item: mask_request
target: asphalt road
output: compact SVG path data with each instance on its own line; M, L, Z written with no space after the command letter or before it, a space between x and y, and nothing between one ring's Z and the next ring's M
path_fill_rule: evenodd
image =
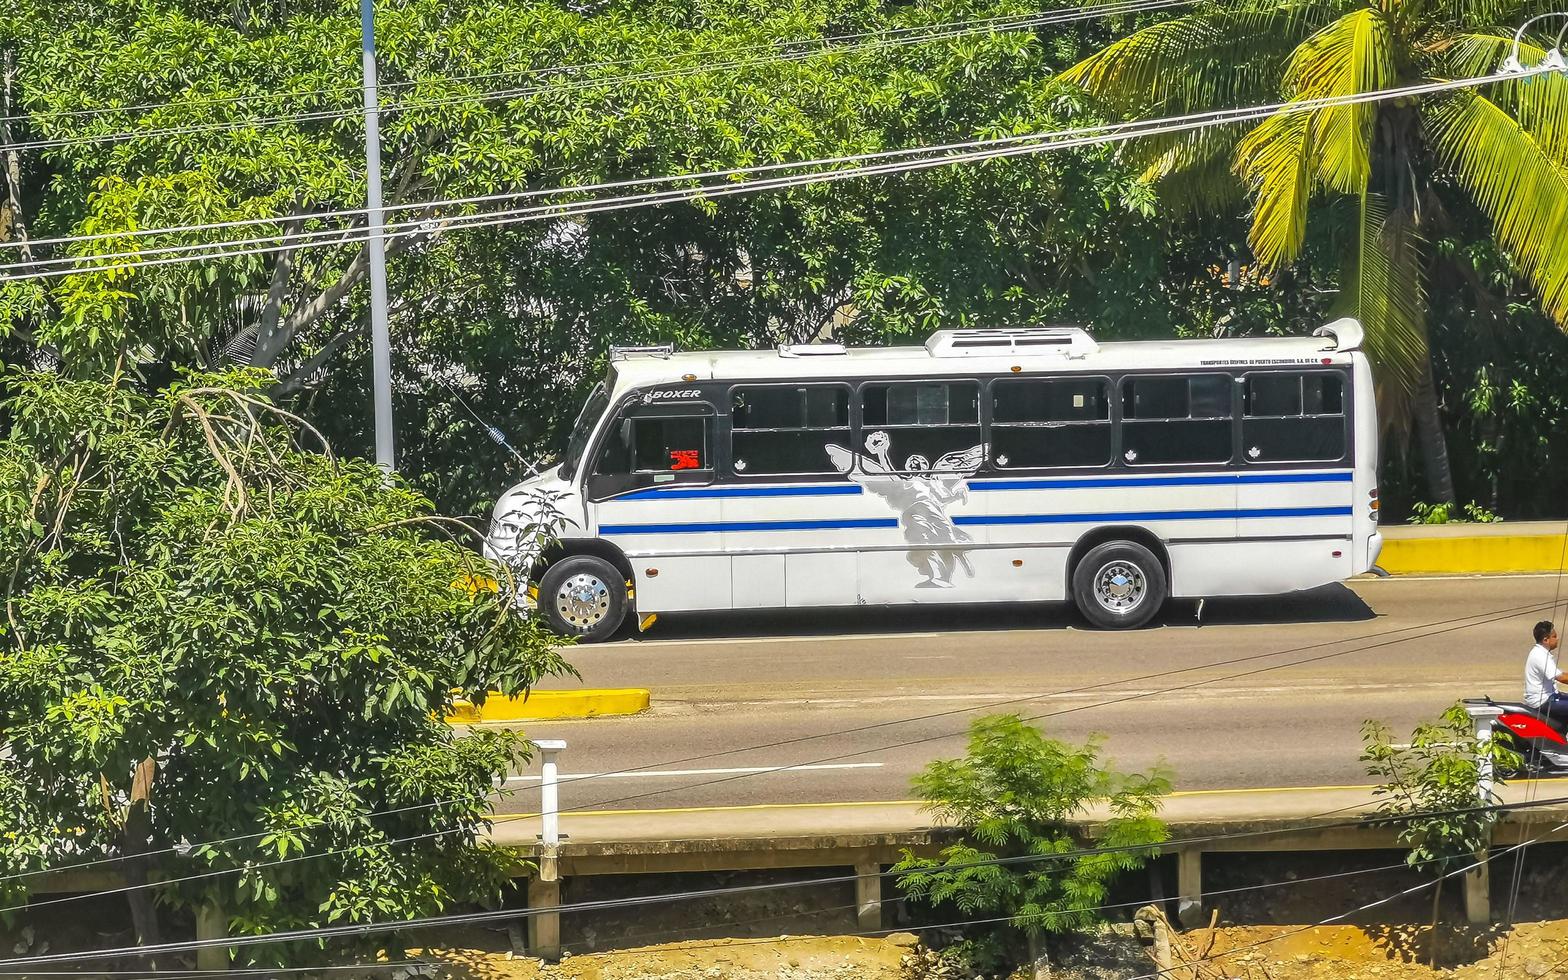
M563 738L561 805L573 809L665 808L910 799L909 778L932 760L962 754L966 725L977 716L1001 711L1033 716L1053 736L1074 740L1102 734L1107 755L1125 770L1165 765L1178 789L1364 784L1368 781L1358 760L1362 722L1378 718L1402 734L1465 695L1517 698L1532 623L1565 614L1557 575L1451 579L1368 579L1284 597L1208 601L1200 624L1192 602L1173 602L1157 626L1130 633L1091 632L1065 606L1045 605L667 617L640 638L572 650L570 658L582 673L581 687L649 687L654 709L639 717L528 724L532 738ZM499 810L524 813L538 808L537 766L512 781Z

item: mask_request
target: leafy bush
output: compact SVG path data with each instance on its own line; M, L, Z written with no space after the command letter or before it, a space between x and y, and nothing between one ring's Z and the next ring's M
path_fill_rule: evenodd
M1160 797L1170 790L1168 776L1159 770L1145 775L1120 774L1102 765L1098 739L1076 746L1053 740L1012 714L978 719L971 726L967 754L961 759L932 762L913 784L929 811L963 829L963 840L943 849L936 860L907 854L895 868L900 886L911 899L955 907L967 918L1006 918L1003 926L984 930L982 940L997 958L1018 957L1018 939L1028 939L1031 949L1043 934L1085 929L1101 921L1095 907L1103 904L1115 876L1144 866L1168 837L1167 827L1156 816ZM1084 846L1068 822L1093 810L1107 814L1095 842L1107 850L1070 857L1050 858ZM1030 857L1043 858L1005 863L999 861Z
M442 719L456 696L482 702L489 691L516 693L569 668L542 627L517 615L496 591L461 585L500 572L458 541L469 529L432 514L428 501L370 465L299 447L312 432L258 396L266 375L248 372L187 380L149 397L119 383L18 375L7 379L4 405L12 426L0 445L0 570L9 577L0 660L0 877L115 856L129 883L215 871L235 872L128 892L140 941L158 941L162 907L219 907L237 934L403 918L495 894L507 866L503 853L482 845L493 782L526 753L526 741L511 731L456 736ZM270 962L299 957L307 950L263 946L249 954ZM0 879L9 905L20 883Z
M1435 504L1427 504L1419 501L1412 504L1408 523L1416 525L1435 525L1455 523L1492 523L1501 522L1502 518L1472 501L1461 505L1454 502L1443 502Z
M1494 773L1511 770L1521 763L1518 754L1496 739L1478 740L1471 719L1461 704L1454 704L1436 722L1418 724L1407 744L1393 744L1390 729L1381 722L1369 720L1361 728L1365 748L1361 757L1369 774L1380 781L1373 794L1378 800L1377 815L1396 819L1397 841L1408 848L1406 860L1411 867L1424 868L1436 876L1432 910L1434 926L1437 921L1444 876L1475 861L1475 855L1489 846L1494 813L1476 808L1501 801L1494 789L1483 798L1479 786L1483 760L1489 762ZM1410 818L1414 813L1433 815Z

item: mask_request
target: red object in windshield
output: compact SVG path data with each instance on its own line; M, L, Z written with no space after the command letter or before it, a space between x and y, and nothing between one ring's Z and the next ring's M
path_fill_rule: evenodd
M701 469L700 451L695 449L687 450L671 450L669 456L672 470Z

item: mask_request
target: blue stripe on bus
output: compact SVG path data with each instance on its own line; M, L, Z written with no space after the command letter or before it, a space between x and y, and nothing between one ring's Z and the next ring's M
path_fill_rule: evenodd
M843 495L857 495L863 492L861 486L850 484L828 484L809 486L768 487L764 486L728 487L656 488L641 490L615 498L615 500L680 499L754 497L830 496Z
M1313 507L1104 513L989 515L956 516L954 524L966 526L988 526L1093 523L1102 523L1236 519L1296 518L1341 516L1352 516L1353 508L1347 507Z
M1348 471L1327 473L1230 474L1124 478L1028 479L981 481L969 481L969 489L977 491L1146 487L1329 483L1352 482L1353 474Z
M1352 507L1303 507L1285 508L1098 513L957 516L954 524L969 526L1033 525L1045 524L1100 523L1235 519L1300 518L1312 517L1352 516ZM658 534L762 531L870 529L896 529L899 525L897 518L877 519L844 519L711 522L601 525L600 535Z
M606 535L759 531L823 530L840 529L896 529L899 525L897 518L875 518L871 519L744 521L647 524L622 524L600 525L599 534Z
M1350 471L1323 473L1255 473L1158 477L1050 478L999 480L969 480L968 487L975 491L1001 491L1067 489L1111 489L1118 488L1332 483L1350 483L1354 477ZM649 488L617 497L615 501L692 499L801 497L859 495L864 492L859 485L851 483L831 483L817 485L797 486L689 487Z

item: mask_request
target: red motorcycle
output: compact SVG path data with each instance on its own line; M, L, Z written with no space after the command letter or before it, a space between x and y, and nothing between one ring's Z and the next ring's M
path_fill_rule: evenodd
M1498 702L1488 698L1465 699L1466 704L1492 707L1503 712L1493 723L1492 736L1520 755L1522 764L1513 771L1499 773L1506 778L1568 776L1568 726L1520 702Z

